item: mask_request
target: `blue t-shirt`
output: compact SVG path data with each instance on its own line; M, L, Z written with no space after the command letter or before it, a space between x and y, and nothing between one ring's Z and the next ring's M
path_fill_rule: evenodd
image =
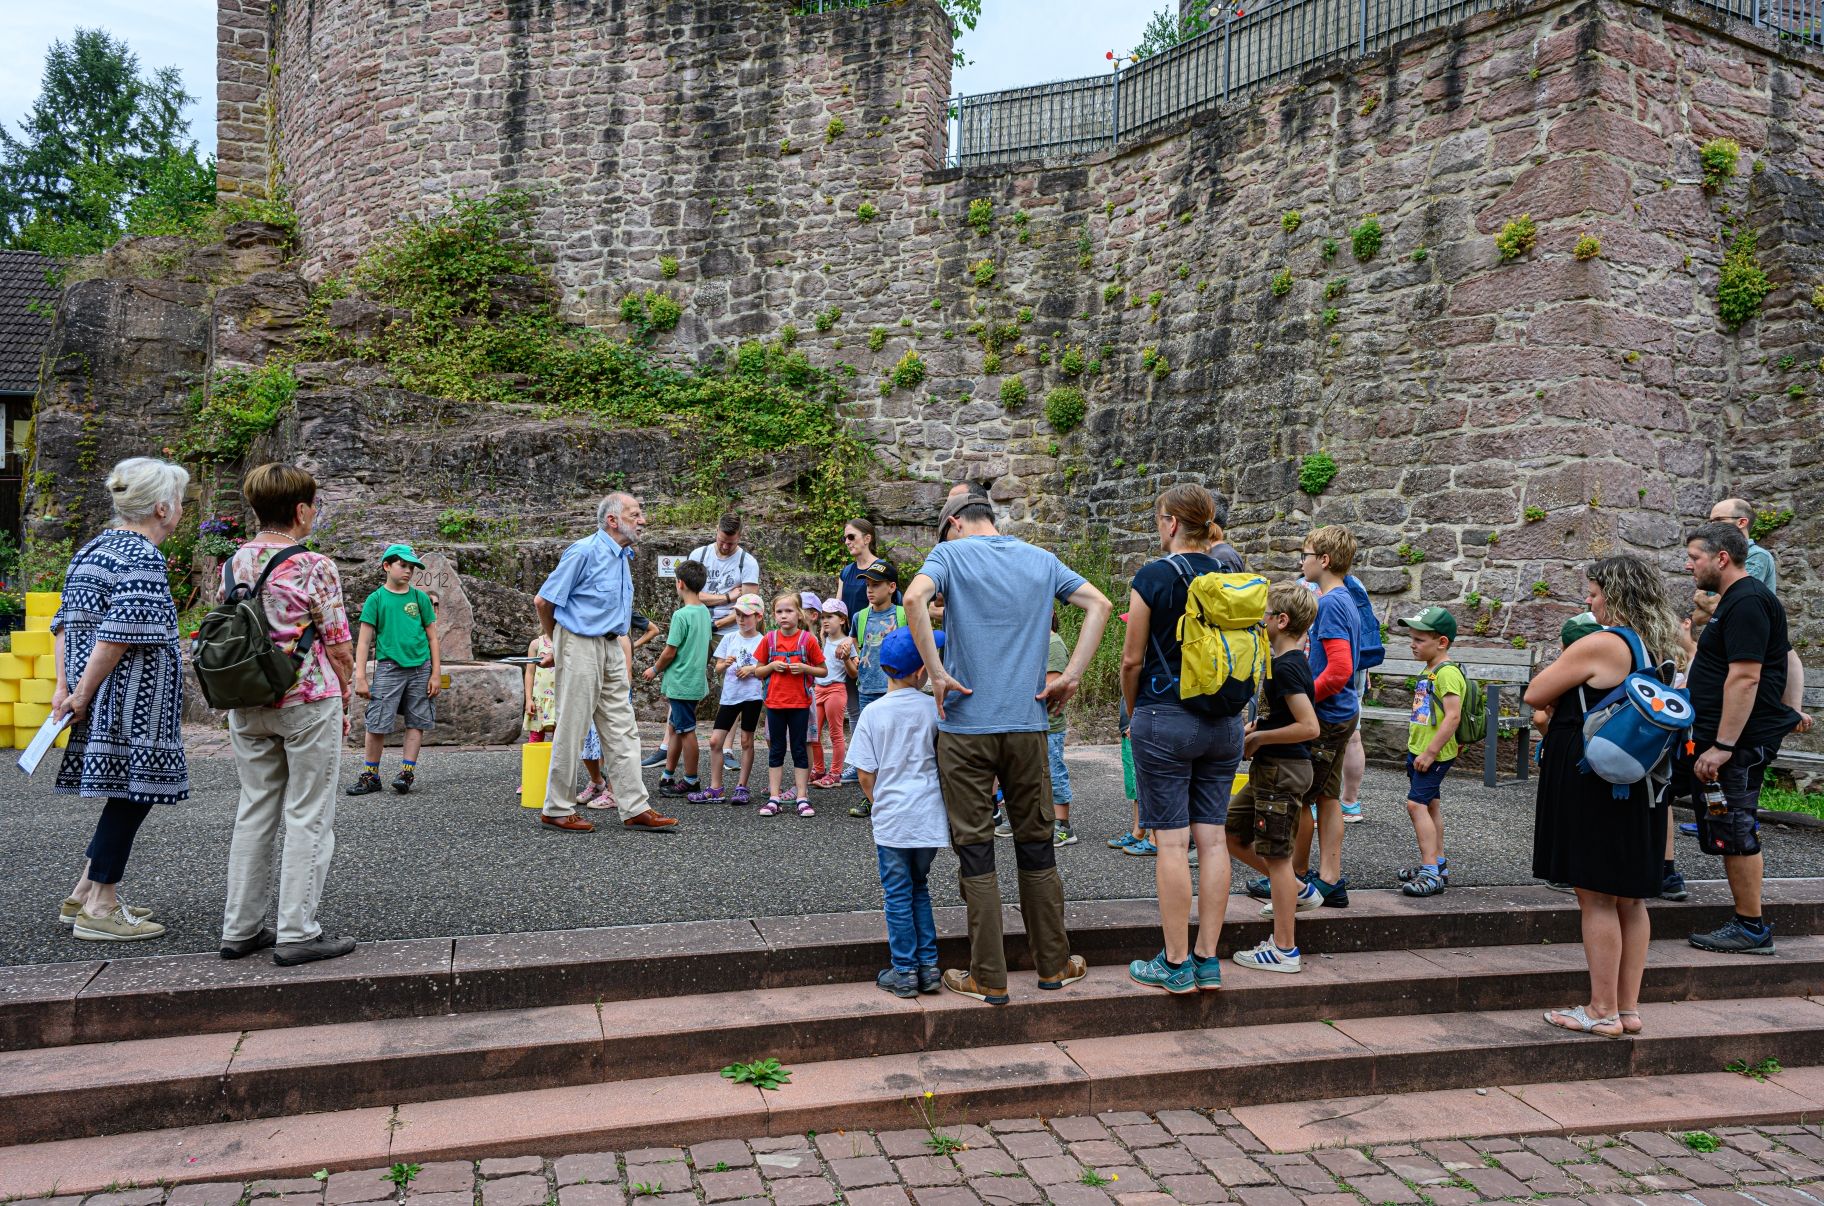
M952 694L944 702L946 717L938 722L939 731L963 734L1046 732L1048 713L1036 697L1045 684L1053 600L1067 600L1085 581L1050 552L1007 535L955 538L933 547L920 570L946 597L944 665L973 695Z
M839 577L841 585L840 596L848 610L851 626L856 618L870 607L866 582L861 570L851 561L840 570ZM902 591L895 589L892 602L896 605L903 603Z
M1328 662L1322 643L1325 639L1345 639L1349 645L1352 666L1359 661L1359 613L1347 588L1339 587L1319 597L1317 617L1310 630L1308 658L1314 683L1323 673ZM1359 714L1359 696L1355 686L1356 677L1353 673L1343 690L1315 704L1315 712L1320 722L1333 723L1350 720Z

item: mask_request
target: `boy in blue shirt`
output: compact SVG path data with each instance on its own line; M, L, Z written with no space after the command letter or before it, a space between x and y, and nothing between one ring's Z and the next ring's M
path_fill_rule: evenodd
M1320 863L1314 874L1307 871L1308 881L1319 891L1325 907L1348 907L1347 882L1342 873L1341 850L1344 831L1341 797L1343 766L1349 741L1360 720L1355 668L1360 645L1359 614L1344 580L1351 569L1357 549L1356 538L1347 527L1332 525L1313 530L1303 543L1301 575L1316 586L1318 614L1310 630L1308 658L1313 678L1313 697L1321 732L1310 744L1313 780L1300 811L1293 866L1308 868L1313 835L1319 840Z

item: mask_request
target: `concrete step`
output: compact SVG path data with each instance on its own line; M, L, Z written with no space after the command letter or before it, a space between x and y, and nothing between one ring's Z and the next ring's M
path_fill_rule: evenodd
M1426 1014L1401 1018L1288 1023L863 1057L792 1065L791 1083L771 1093L699 1073L278 1117L0 1148L0 1198L83 1193L121 1185L286 1177L407 1162L596 1151L747 1136L931 1125L937 1129L1001 1117L1075 1115L1122 1109L1227 1108L1280 1151L1308 1146L1486 1135L1542 1134L1801 1121L1824 1111L1824 1003L1806 998L1764 998L1727 1003L1676 1002L1648 1009L1649 1034L1629 1041L1592 1038L1548 1028L1534 1010ZM1719 1070L1724 1059L1778 1059L1786 1068L1763 1083Z
M1316 1026L1321 1018L1345 1034L1354 1026L1411 1026L1419 1018L1554 1007L1581 999L1588 978L1581 946L1554 944L1312 955L1296 977L1228 967L1223 991L1176 997L1132 983L1122 966L1098 965L1087 979L1061 992L1036 992L1029 980L1013 984L1014 1003L996 1010L948 992L901 1001L866 982L448 1015L152 1038L0 1053L0 1145L87 1135L713 1072L730 1063L769 1054L790 1064L1037 1043L1142 1051L1187 1033L1236 1034L1269 1025ZM1774 1001L1824 992L1824 936L1782 937L1777 957L1718 956L1673 939L1652 943L1643 995L1649 1002Z
M879 913L852 913L366 943L345 960L281 969L260 958L226 962L209 955L135 957L77 963L0 968L0 1051L320 1024L486 1012L864 981L887 960ZM1423 901L1382 890L1353 892L1350 909L1322 909L1300 921L1301 946L1314 954L1578 942L1580 925L1573 898L1538 886L1462 888ZM1073 902L1068 908L1073 946L1093 964L1119 964L1158 947L1157 909L1151 900ZM1693 883L1690 903L1655 902L1650 912L1656 938L1673 939L1721 924L1729 914L1728 893L1721 882ZM1766 910L1781 935L1824 932L1824 879L1768 880ZM1224 934L1224 950L1254 945L1269 933L1250 901L1236 896ZM964 920L961 909L940 909L940 958L950 967L964 962ZM1006 931L1011 966L1031 969L1018 909L1006 907Z

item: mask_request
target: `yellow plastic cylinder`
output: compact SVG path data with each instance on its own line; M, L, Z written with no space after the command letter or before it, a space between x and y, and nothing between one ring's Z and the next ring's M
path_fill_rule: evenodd
M34 704L48 704L52 702L55 688L54 681L46 679L29 679L18 682L19 701Z
M52 654L53 650L53 635L47 631L15 631L11 636L11 651L14 655L35 657Z
M542 808L548 783L553 745L550 741L522 744L522 763L520 801L523 808Z

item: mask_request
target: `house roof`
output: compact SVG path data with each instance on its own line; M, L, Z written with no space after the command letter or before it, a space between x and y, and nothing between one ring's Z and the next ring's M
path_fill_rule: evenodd
M30 304L33 300L54 301L56 291L46 282L46 273L54 264L50 258L34 252L8 250L0 252L0 393L36 393L40 360L52 326L50 318L34 311Z

